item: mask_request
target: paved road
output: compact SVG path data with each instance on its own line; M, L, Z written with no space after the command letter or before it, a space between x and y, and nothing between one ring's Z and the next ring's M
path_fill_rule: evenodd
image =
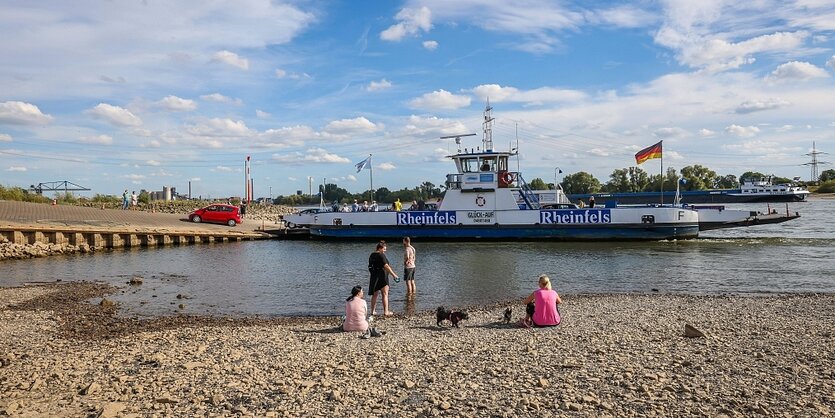
M31 227L48 228L97 229L126 231L183 232L205 232L243 234L251 234L258 225L247 225L246 221L234 228L223 225L190 223L184 214L173 214L152 213L141 211L91 208L67 205L57 205L0 200L0 227Z

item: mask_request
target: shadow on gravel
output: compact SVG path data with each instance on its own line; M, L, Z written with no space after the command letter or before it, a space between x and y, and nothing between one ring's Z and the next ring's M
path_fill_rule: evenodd
M330 327L330 328L311 330L294 330L293 332L299 333L312 334L331 334L344 333L340 327Z

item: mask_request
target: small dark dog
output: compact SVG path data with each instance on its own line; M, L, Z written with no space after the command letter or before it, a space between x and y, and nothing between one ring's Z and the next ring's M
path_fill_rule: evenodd
M461 311L455 311L447 310L444 306L439 306L436 311L436 321L437 326L441 326L441 323L446 320L450 321L454 327L459 327L459 322L468 319L468 313Z
M504 312L503 317L503 319L506 324L510 323L512 315L512 307L507 307Z

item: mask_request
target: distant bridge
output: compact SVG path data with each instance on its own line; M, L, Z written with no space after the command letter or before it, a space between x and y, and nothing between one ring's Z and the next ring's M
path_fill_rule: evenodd
M66 192L73 191L90 191L91 189L76 184L69 181L56 181L52 182L43 182L36 185L31 185L29 190L33 191L39 195L42 195L44 191L54 191L58 192L62 191Z

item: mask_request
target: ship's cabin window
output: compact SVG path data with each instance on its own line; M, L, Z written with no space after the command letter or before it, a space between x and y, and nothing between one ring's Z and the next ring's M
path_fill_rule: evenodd
M466 173L478 171L478 160L475 158L462 158L459 160L460 164L460 170L462 173Z
M492 171L496 171L496 158L494 157L488 157L486 158L481 158L480 161L480 171L488 172Z

